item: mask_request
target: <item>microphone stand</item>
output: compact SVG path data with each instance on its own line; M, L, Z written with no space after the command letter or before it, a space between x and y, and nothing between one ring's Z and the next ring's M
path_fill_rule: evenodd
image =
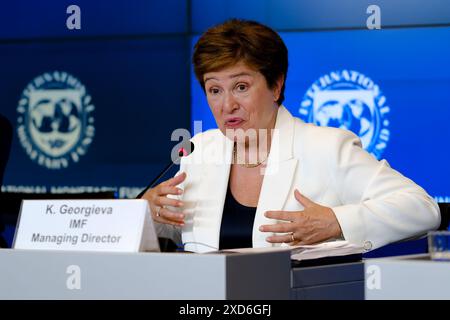
M136 199L140 199L145 193L148 189L152 188L157 182L167 171L171 169L171 167L176 163L171 161L156 178L154 178L151 182L144 190L140 192L136 198ZM189 146L183 146L178 152L178 157L180 158L184 156L186 156L190 154L194 151L194 146L193 142L189 142Z
M145 193L148 189L152 188L161 177L168 171L169 171L174 164L174 162L171 162L171 163L167 165L159 175L151 181L151 182L144 190L140 192L136 198L136 199L140 199Z

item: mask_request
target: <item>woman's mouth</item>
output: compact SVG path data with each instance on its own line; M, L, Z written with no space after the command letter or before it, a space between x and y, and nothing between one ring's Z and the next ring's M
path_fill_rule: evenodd
M240 126L244 121L242 118L231 118L225 121L225 127L230 128L235 128Z

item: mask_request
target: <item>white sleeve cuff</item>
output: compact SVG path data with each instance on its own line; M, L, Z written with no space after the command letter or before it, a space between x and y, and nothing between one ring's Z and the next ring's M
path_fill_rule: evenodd
M360 205L341 205L343 206L331 207L340 225L342 233L345 239L351 243L358 245L364 246L367 240L366 237L366 232L363 218L359 211L360 211Z

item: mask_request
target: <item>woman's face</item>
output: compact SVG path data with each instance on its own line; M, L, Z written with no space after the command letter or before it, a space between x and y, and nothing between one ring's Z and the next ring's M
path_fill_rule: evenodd
M278 106L276 102L279 96L282 85L282 79L277 83L273 89L268 88L265 78L261 73L250 68L241 62L233 66L217 72L211 72L204 74L205 89L208 103L213 113L216 123L223 134L235 141L234 130L239 129L246 131L249 129L266 129L270 130L274 127Z

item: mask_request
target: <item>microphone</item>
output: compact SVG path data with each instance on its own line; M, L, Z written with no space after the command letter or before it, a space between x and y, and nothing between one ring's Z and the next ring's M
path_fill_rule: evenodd
M171 161L158 175L156 178L154 178L144 190L140 192L136 199L140 199L145 193L147 190L155 186L156 184L163 175L176 163L178 164L181 158L190 155L194 150L194 143L190 141L184 143L182 147L178 150L178 155L175 161Z

